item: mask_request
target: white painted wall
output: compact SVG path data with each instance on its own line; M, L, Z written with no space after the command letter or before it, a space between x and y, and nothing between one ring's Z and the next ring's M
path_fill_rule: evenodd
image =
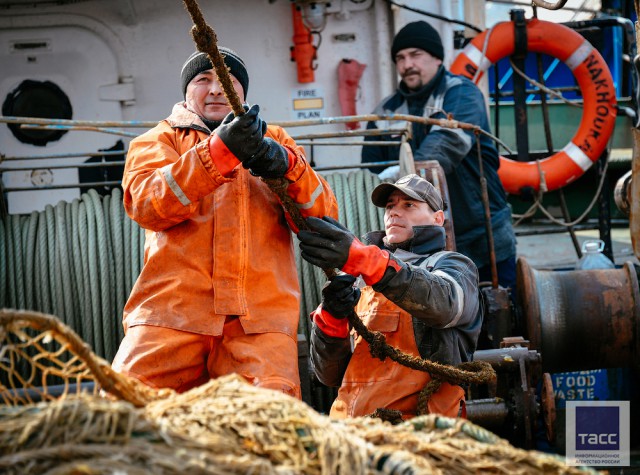
M173 104L181 100L179 72L184 60L196 48L189 34L192 22L181 0L93 0L59 6L16 7L0 12L0 101L24 78L53 80L68 93L74 108L74 120L159 120L167 116ZM290 59L293 32L290 0L200 0L205 20L215 29L220 44L236 50L245 61L250 74L249 103L260 103L265 120L273 122L293 120L292 95L299 88L317 88L323 92L325 101L324 117L341 116L338 99L337 66L344 57L366 64L356 108L358 113L369 113L380 99L393 91L397 79L389 51L393 31L407 23L425 17L389 6L385 0L372 0L370 6L363 10L360 1L334 0L323 32L313 84L297 83L296 66ZM0 124L0 153L7 155L41 155L45 153L87 152L110 146L117 140L116 136L76 131L68 133L62 140L43 148L18 143L4 124ZM51 37L55 48L32 63L9 53L8 43L16 38L33 38L41 36ZM313 156L318 166L359 163L360 146L345 147L315 147ZM459 15L462 0L406 0L402 3L432 12ZM99 87L119 81L132 82L133 101L120 102L106 101L100 98ZM345 130L345 125L337 124L311 128L291 128L290 133ZM19 200L32 203L12 212L26 212L28 207L42 209L41 201ZM335 41L335 34L354 33L354 42ZM450 32L452 27L427 18L441 33ZM452 38L446 40L447 64L452 60ZM4 183L14 185L10 174L5 174ZM58 173L56 180L67 179Z

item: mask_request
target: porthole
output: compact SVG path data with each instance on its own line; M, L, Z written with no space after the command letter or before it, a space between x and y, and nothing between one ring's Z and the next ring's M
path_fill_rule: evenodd
M57 85L49 81L24 80L20 85L6 96L2 108L2 115L7 116L62 119L72 119L72 107L68 97ZM20 124L8 124L9 128L15 137L22 143L43 146L50 142L59 140L68 131L62 130L41 130L20 128Z

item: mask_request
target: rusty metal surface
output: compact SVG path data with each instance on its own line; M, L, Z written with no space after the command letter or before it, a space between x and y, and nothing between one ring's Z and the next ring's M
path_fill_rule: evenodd
M632 171L632 180L630 188L630 196L629 201L631 205L629 214L630 218L630 231L633 247L635 257L640 259L640 130L633 128L634 146L631 169Z
M631 205L630 199L632 178L632 170L630 170L618 179L614 188L614 199L616 206L622 213L628 217L630 215Z
M540 407L536 400L535 389L538 381L542 378L540 353L528 347L529 342L520 337L509 337L502 340L500 349L483 350L474 352L474 360L489 362L496 371L498 376L495 384L475 389L471 388L470 392L475 398L470 398L471 408L467 407L467 415L469 419L494 431L519 446L533 449L536 422L538 418Z
M481 284L481 291L485 300L485 314L481 333L477 348L488 349L494 349L499 347L502 340L507 337L513 334L513 328L511 314L511 301L509 295L509 290L502 287L495 288L491 285Z
M547 440L552 444L555 440L555 429L556 413L555 396L551 376L548 372L543 374L540 398L541 402L541 407Z
M521 347L512 347L510 348L505 348L486 350L479 350L474 353L474 361L481 361L488 362L497 371L515 371L519 370L520 361L523 360L528 364L539 364L541 360L541 355L536 351Z
M632 366L637 363L639 354L640 300L637 276L632 264L628 262L620 269L581 270L575 271L546 271L533 269L524 258L518 258L517 275L519 292L518 302L532 347L541 352L543 371L558 372Z

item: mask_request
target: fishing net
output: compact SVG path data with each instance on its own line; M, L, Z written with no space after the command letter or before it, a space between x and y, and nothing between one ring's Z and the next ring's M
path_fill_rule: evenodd
M114 372L108 362L94 354L89 346L72 330L53 316L36 312L3 310L0 314L0 401L7 405L31 403L35 400L53 400L60 396L89 391L95 393L100 386L116 398L126 400L137 406L142 406L151 400L170 393L166 390L159 392L145 386L137 381Z
M484 429L465 420L426 415L393 426L378 419L364 418L336 421L318 413L303 402L279 392L255 387L236 375L221 377L182 394L167 390L157 391L114 372L71 332L53 317L29 312L0 312L0 340L3 377L14 383L0 387L5 405L0 407L0 473L13 474L219 474L382 474L561 473L584 473L554 456L518 449ZM26 358L33 372L53 372L68 384L69 391L56 398L44 388L36 391L45 400L36 403L15 394L34 387L47 379L16 376L20 358ZM90 381L110 392L110 398L71 389L77 381Z

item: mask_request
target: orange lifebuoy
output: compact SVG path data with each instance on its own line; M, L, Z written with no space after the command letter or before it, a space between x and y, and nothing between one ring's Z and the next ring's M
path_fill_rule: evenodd
M564 62L572 71L578 83L584 100L582 118L577 132L568 144L559 152L540 161L539 165L544 175L547 189L551 191L567 185L582 175L602 154L613 131L616 115L616 97L614 85L608 66L598 51L578 33L565 26L536 19L526 21L528 51L548 54ZM454 73L479 80L483 72L497 61L514 53L515 46L513 22L502 22L474 38L455 59L450 69ZM540 173L537 162L519 162L501 157L498 174L507 192L518 195L523 187L531 187L537 191L540 187ZM489 35L486 47L484 40Z

